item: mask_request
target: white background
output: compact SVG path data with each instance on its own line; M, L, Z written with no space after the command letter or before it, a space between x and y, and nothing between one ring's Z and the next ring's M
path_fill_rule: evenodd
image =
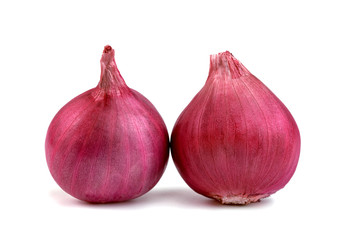
M360 140L359 88L360 76L360 18L358 1L255 1L119 1L1 1L0 6L0 114L0 239L268 239L360 239L359 228ZM121 73L128 85L145 95L156 107L165 121L170 132L179 114L204 84L208 73L209 55L228 50L271 89L287 106L298 123L302 138L301 156L296 173L286 187L262 202L243 207L223 206L192 191L179 176L170 157L165 174L153 190L136 200L118 204L92 205L76 200L62 191L53 180L47 168L44 150L45 137L48 125L58 110L72 98L97 85L100 74L100 58L105 44L109 44L116 50L116 60Z

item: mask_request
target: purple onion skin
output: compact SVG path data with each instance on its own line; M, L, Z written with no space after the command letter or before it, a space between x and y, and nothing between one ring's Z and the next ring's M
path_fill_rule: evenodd
M269 196L285 186L294 174L298 162L300 151L300 134L296 123L289 111L281 101L258 79L253 75L228 51L211 56L209 76L204 86L180 115L173 129L171 137L171 149L172 157L177 168L182 177L191 188L198 193L217 200L224 204L248 204Z
M55 116L48 129L45 146L47 163L53 178L64 191L78 199L94 203L101 203L125 201L141 196L154 187L161 177L166 167L169 155L169 137L165 123L153 105L141 94L127 87L117 68L114 58L114 51L110 46L106 46L101 61L101 79L97 87L85 92L71 100Z

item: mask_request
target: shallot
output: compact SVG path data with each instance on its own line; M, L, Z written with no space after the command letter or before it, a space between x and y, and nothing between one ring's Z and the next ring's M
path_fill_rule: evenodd
M105 46L101 60L101 73L99 85L74 98L59 111L51 122L47 132L45 148L48 167L57 184L66 192L76 198L89 202L100 203L124 201L138 197L152 189L159 180L165 169L169 154L169 138L165 123L153 105L141 94L127 86L117 67L114 57L114 50L109 46Z
M203 88L193 99L177 119L171 135L171 151L174 162L183 179L195 192L217 200L224 204L248 204L269 196L285 186L293 175L298 162L300 151L300 135L296 122L286 107L264 84L247 70L229 51L211 55L209 76Z

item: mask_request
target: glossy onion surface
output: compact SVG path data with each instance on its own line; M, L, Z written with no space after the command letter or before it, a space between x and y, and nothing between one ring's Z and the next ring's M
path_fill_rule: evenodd
M180 115L172 131L171 142L172 157L178 170L185 181L193 190L203 195L217 200L224 204L246 204L257 201L274 193L286 185L294 173L298 162L300 151L300 134L296 123L286 107L262 82L253 75L228 51L211 56L209 76L204 86Z
M77 198L85 201L97 203L124 201L138 197L149 191L159 180L165 169L169 154L169 139L167 130L164 122L154 106L141 94L127 87L117 68L114 58L114 51L110 46L106 46L101 59L101 76L98 86L74 98L59 111L52 121L48 129L45 146L47 163L53 178L64 191Z

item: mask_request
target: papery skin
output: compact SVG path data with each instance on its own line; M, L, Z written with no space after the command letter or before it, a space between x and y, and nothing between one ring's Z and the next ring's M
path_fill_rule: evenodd
M101 78L98 86L74 98L59 111L52 121L48 129L45 146L47 163L50 171L54 179L63 190L78 199L95 203L102 203L124 201L138 197L144 194L154 187L164 172L169 154L169 138L165 123L153 105L141 94L127 87L117 68L114 58L114 51L110 46L106 46L101 60Z
M171 149L172 157L177 168L182 177L191 188L198 193L217 200L224 204L247 204L255 202L276 192L287 184L294 173L298 162L300 151L300 134L296 123L289 111L281 101L258 79L247 70L229 51L211 56L209 76L204 86L180 115L176 122L171 135Z

